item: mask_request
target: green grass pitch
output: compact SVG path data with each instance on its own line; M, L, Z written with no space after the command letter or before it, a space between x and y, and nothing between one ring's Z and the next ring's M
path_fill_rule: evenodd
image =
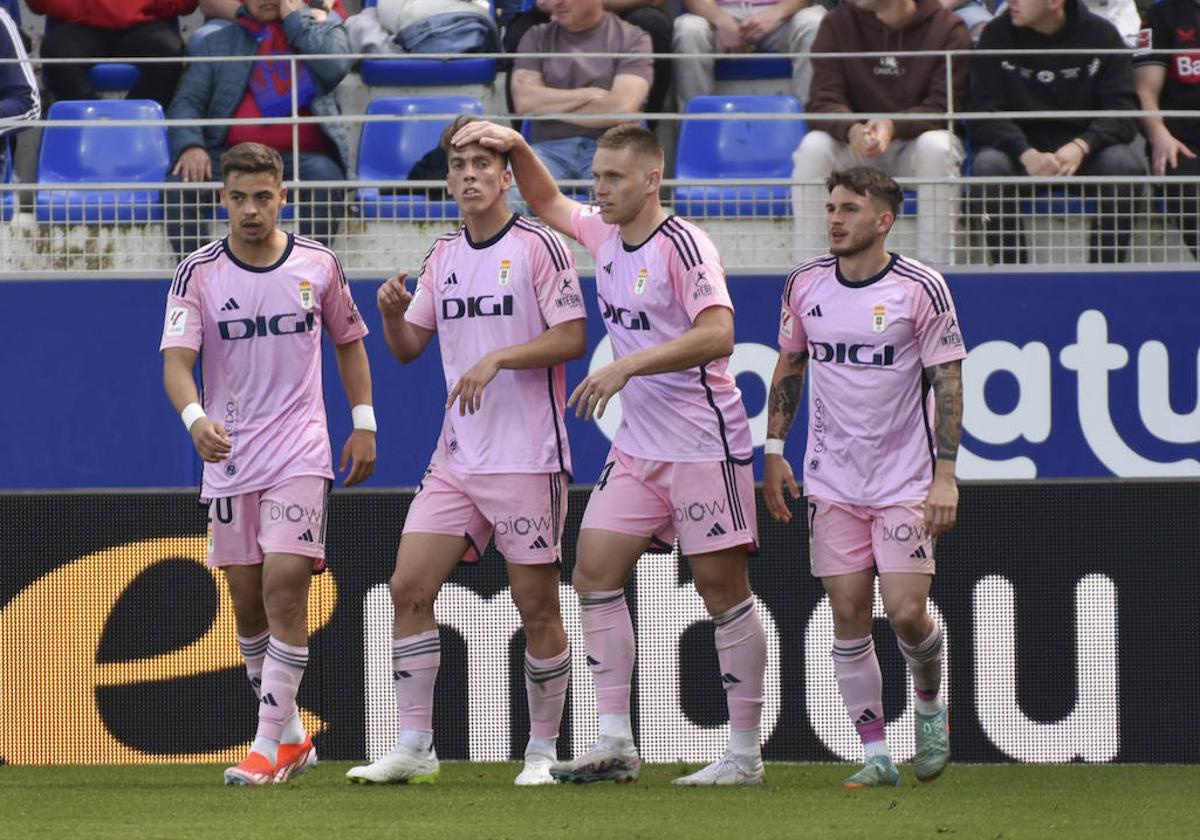
M693 766L647 765L638 783L518 788L511 785L520 765L446 762L436 785L358 786L342 778L350 763L326 763L288 784L264 789L225 788L217 766L63 767L0 767L0 839L115 838L218 838L224 840L383 838L434 840L441 838L613 838L749 840L753 838L986 838L992 840L1023 838L1199 838L1200 766L1107 766L953 765L937 784L918 785L904 766L900 788L847 791L839 783L853 768L843 764L768 764L766 784L752 788L677 788L668 782Z

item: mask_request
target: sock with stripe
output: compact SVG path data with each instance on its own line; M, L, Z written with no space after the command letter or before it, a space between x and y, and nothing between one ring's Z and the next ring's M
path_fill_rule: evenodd
M867 758L877 755L888 755L883 708L882 677L872 636L857 639L834 639L832 656L839 689L848 713L862 741Z
M924 715L933 715L941 710L942 702L939 696L941 680L943 639L940 628L935 621L932 631L927 638L917 645L910 646L897 636L898 646L912 676L916 696L915 703L915 711Z
M630 694L635 655L635 644L631 619L623 589L579 594L582 629L587 652L587 663L594 680L601 735L631 740Z
M525 681L530 721L530 736L525 755L537 754L557 758L557 742L571 670L569 646L556 656L543 659L533 657L527 652L525 656Z
M257 700L261 697L261 687L263 664L271 631L268 629L254 636L248 637L237 635L237 641L244 660L248 679Z
M728 712L731 726L731 749L741 754L757 755L761 749L758 740L761 715L767 653L764 629L756 605L755 598L752 596L713 619L716 627L714 636L722 682L726 692Z
M399 731L396 748L411 751L426 751L432 746L434 689L440 665L440 631L436 628L393 641L392 652L392 665Z
M282 739L286 723L298 713L297 694L308 660L308 648L288 645L271 636L268 643L263 665L258 728L252 751L259 752L273 762L277 759L278 745Z

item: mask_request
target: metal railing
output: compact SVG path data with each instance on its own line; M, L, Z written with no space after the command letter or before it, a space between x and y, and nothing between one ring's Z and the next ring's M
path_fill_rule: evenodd
M990 178L897 179L911 194L888 244L940 266L1121 264L1142 266L1193 263L1197 251L1200 177ZM34 276L67 272L160 276L201 240L221 235L225 227L216 203L216 184L181 184L164 181L140 183L0 184L0 276ZM389 181L289 182L293 205L281 226L323 239L338 252L349 271L362 274L417 268L432 238L457 224L457 215L440 182L399 180ZM676 187L706 187L710 196L677 207L711 232L730 271L781 271L824 245L822 214L795 210L800 189L819 184L790 178L721 180L664 180L664 204L676 208ZM952 96L947 112L939 114L820 114L821 121L861 120L872 116L941 121L1083 117L1113 116L1105 111L990 113L955 112ZM813 114L637 114L605 116L656 120L668 147L680 120L813 120ZM293 156L298 156L298 127L307 123L344 123L359 132L368 123L395 121L395 116L352 112L329 117L301 116L294 96L291 117L252 120L256 124L287 124L293 126ZM508 121L497 81L485 93L487 118ZM181 240L173 220L182 217L201 220L190 239ZM970 51L944 52L948 85L953 86L952 63L981 53ZM1130 110L1121 116L1198 117L1194 112ZM230 125L245 120L167 120L165 126ZM301 61L345 60L347 56L279 56L293 68ZM825 60L910 55L873 52L820 56ZM88 120L54 120L55 127L96 126ZM191 58L187 61L257 61L254 57ZM148 125L146 120L110 120L106 126ZM360 189L377 189L383 194L372 202L364 202ZM581 270L591 270L589 255L575 248ZM406 56L371 54L349 58L404 60ZM1129 51L1063 50L1088 56ZM563 186L587 193L588 182L564 182ZM530 120L562 119L566 114L529 115ZM167 63L176 59L130 59L139 63ZM450 55L414 55L409 58L463 58ZM445 122L449 114L419 117ZM0 131L15 124L0 120ZM342 87L357 83L352 74ZM50 120L31 124L44 129ZM1004 51L1009 55L1039 51Z

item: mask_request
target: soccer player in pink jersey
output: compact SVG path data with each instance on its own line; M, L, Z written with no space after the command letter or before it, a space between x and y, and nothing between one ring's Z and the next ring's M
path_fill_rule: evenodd
M701 229L666 212L658 199L664 157L654 134L632 123L613 127L600 137L592 166L597 206L585 206L562 195L548 172L519 133L492 125L472 124L454 138L456 143L478 143L510 153L521 193L542 219L585 245L595 258L600 302L615 361L591 373L573 392L569 403L586 419L601 416L611 397L621 393L622 418L606 464L593 489L580 531L573 581L580 600L582 627L596 690L601 735L590 751L551 769L556 778L577 782L636 780L641 768L630 721L630 692L636 645L623 587L638 560L652 544L669 544L677 535L715 629L717 653L730 716L731 741L720 760L675 782L684 785L753 784L762 781L760 723L766 656L764 631L749 584L746 556L757 540L751 437L746 413L727 360L734 348L733 313L721 258Z
M321 336L323 327L335 344L338 369L353 411L354 430L342 449L340 470L351 467L344 484L355 485L373 473L376 450L370 371L362 338L367 333L336 255L324 246L275 227L286 197L279 152L254 142L229 148L220 161L224 184L220 198L230 217L230 233L182 260L170 289L162 341L165 389L205 463L201 497L209 503L209 564L224 570L233 603L238 637L250 682L259 698L258 732L244 761L224 772L226 785L260 785L283 782L317 764L316 752L298 714L297 693L308 659L307 605L310 576L324 568L327 488L333 476L322 385ZM191 372L200 355L203 406Z
M812 573L821 579L830 600L834 627L833 659L840 692L865 748L866 765L843 783L851 788L898 784L899 774L889 755L885 734L881 674L872 638L874 588L876 576L887 616L913 678L915 692L916 750L912 766L919 781L932 782L942 773L950 758L946 703L940 698L943 636L926 609L934 569L934 539L955 525L958 498L955 467L962 426L961 362L966 353L953 302L943 277L920 262L886 251L885 240L902 202L902 191L891 178L867 166L833 173L826 181L829 197L826 208L830 252L802 263L790 273L784 290L779 336L781 350L769 392L764 497L772 517L785 523L792 519L785 494L800 495L783 447L800 402L805 369L811 367L809 422L804 474Z
M477 144L450 145L450 137L479 118L462 116L448 127L440 142L448 157L447 187L462 212L464 226L438 239L426 256L414 292L407 291L404 272L389 278L376 294L388 346L402 364L416 359L437 333L448 393L442 430L429 465L406 518L390 589L395 610L392 661L399 730L393 750L371 764L351 769L347 778L361 783L434 781L440 768L433 744L434 686L440 663L440 639L433 606L440 588L462 559L476 561L494 536L526 634L525 675L531 731L517 785L553 784L551 772L570 673L570 653L559 609L560 546L571 463L563 415L566 399L565 362L586 352L586 313L572 256L559 235L510 211L504 197L512 181L505 154Z

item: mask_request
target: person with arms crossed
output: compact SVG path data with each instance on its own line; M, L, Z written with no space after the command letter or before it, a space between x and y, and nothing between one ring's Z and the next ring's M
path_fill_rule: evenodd
M205 463L201 498L209 503L209 563L224 570L233 602L239 643L259 702L258 731L245 760L224 772L226 785L260 785L283 782L317 763L316 751L298 716L297 693L307 662L307 602L311 574L324 570L327 488L333 476L322 385L321 332L324 327L335 344L338 369L352 408L354 430L341 451L340 471L350 466L344 485L363 482L374 471L376 448L370 370L363 340L367 332L336 255L316 242L286 233L275 226L288 191L282 185L283 163L277 150L247 142L229 149L221 158L221 200L230 217L229 235L192 253L180 263L169 292L162 342L164 387ZM201 349L202 407L192 372Z
M460 209L465 223L456 232L440 237L427 254L414 292L407 291L404 272L389 278L376 294L389 349L404 364L418 358L436 332L449 394L442 430L426 473L406 517L390 589L395 610L392 661L399 730L394 749L372 764L350 769L348 779L365 783L434 781L440 768L432 740L434 688L440 662L440 638L433 607L440 588L462 559L477 560L494 534L526 635L525 677L532 730L517 785L549 784L570 673L570 653L558 605L560 549L571 464L563 415L566 399L565 363L586 353L586 314L573 259L560 236L509 211L504 196L512 181L504 153L476 144L450 145L454 133L481 120L463 115L448 127L440 142L448 157L447 187Z
M839 689L864 746L867 764L843 783L850 788L898 784L899 774L889 756L885 734L881 674L871 634L876 575L886 612L914 681L916 733L915 775L924 783L940 776L950 758L946 705L940 697L942 634L926 610L934 569L934 538L955 525L958 496L955 469L962 419L961 361L966 353L952 298L941 275L919 262L887 251L884 244L904 197L894 180L869 166L831 173L826 215L830 252L800 264L790 273L784 290L779 335L781 349L768 396L768 433L764 471L764 500L774 519L791 521L786 494L799 499L799 489L782 450L800 403L805 371L811 362L810 412L804 475L812 573L821 579L831 603L834 628L833 658Z
M622 419L606 464L594 487L582 523L572 580L581 604L581 622L600 715L600 738L587 753L550 770L559 781L635 781L641 769L630 720L630 691L635 653L633 630L623 588L636 563L652 544L669 545L677 533L699 592L716 627L715 639L732 729L730 747L721 759L675 783L691 785L759 783L763 778L759 734L766 655L764 630L749 583L746 555L758 541L748 419L727 360L734 348L733 311L721 258L701 229L666 212L658 199L664 157L654 133L633 124L616 125L599 137L592 169L597 206L585 206L561 195L550 173L517 131L475 122L453 137L454 144L480 144L510 154L521 194L544 221L581 242L595 257L599 300L615 361L589 374L574 390L568 403L585 419L602 416L611 398L621 393Z

